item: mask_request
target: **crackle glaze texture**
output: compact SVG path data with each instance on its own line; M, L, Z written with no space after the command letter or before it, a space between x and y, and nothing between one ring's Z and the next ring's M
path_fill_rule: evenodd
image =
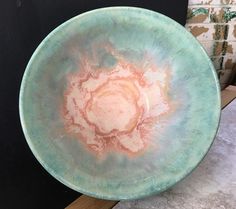
M64 184L80 192L97 197L109 199L128 199L139 198L166 190L192 171L207 152L213 140L218 124L220 109L219 87L216 74L209 58L196 40L181 26L172 20L160 14L145 9L126 7L114 7L101 9L89 12L71 19L54 30L39 46L32 57L27 67L22 83L20 95L20 113L22 125L27 141L35 156L46 169L50 173Z

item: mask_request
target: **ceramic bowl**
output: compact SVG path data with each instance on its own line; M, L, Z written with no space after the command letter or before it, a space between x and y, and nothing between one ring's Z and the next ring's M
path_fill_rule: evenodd
M52 31L42 42L36 50L28 63L23 79L20 91L20 114L23 130L27 141L34 155L46 170L59 181L76 191L100 198L109 199L132 199L139 198L166 190L182 179L194 169L204 157L213 141L218 125L220 113L220 104L219 87L216 73L208 56L201 46L185 28L169 18L158 13L144 9L128 7L112 7L90 11L69 20Z

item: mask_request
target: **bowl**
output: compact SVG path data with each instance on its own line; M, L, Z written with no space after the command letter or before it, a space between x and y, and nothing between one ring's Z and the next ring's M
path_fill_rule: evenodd
M35 51L26 67L21 86L19 104L21 122L25 136L30 148L37 159L50 174L65 185L79 192L99 198L116 200L127 199L136 199L161 192L171 187L191 172L199 163L210 148L217 130L220 114L220 93L218 81L214 68L208 56L195 38L181 26L171 19L161 14L145 9L130 7L112 7L94 10L72 18L55 29L45 38Z

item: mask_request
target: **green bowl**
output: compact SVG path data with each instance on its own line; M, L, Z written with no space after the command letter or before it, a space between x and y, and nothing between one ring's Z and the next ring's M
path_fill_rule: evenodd
M28 63L22 82L20 92L20 116L23 129L26 139L34 155L46 170L54 177L67 186L79 192L95 197L107 199L135 199L162 192L175 184L191 172L199 163L210 148L217 130L220 114L220 93L218 81L214 68L207 54L193 36L177 23L164 15L144 9L129 7L112 7L90 11L69 20L58 27L45 38L36 50Z

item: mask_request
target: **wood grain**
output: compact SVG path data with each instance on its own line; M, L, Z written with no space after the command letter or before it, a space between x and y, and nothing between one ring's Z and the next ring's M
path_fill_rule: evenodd
M227 106L230 102L236 98L236 86L233 86L231 85L229 86L221 92L221 107L222 109Z
M118 202L117 201L113 201L103 200L91 197L84 195L82 195L68 206L67 205L66 209L110 209L114 207Z
M68 206L66 209L110 209L114 207L118 202L119 201L114 201L102 200L91 197L85 196L87 195L82 195ZM229 86L221 92L221 107L222 109L227 106L230 102L236 98L236 86Z

